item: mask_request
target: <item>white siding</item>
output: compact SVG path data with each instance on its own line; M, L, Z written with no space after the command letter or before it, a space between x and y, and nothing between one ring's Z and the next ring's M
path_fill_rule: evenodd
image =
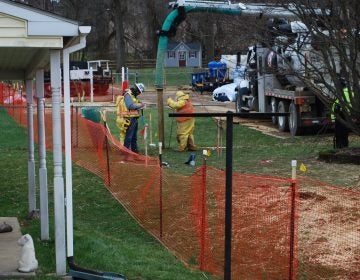
M0 13L0 37L14 38L25 37L27 36L26 23L26 21L11 17Z

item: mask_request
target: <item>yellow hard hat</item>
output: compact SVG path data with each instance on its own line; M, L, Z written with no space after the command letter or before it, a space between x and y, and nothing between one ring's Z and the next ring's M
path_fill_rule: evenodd
M182 91L177 91L176 94L177 99L189 99L189 95L186 93Z

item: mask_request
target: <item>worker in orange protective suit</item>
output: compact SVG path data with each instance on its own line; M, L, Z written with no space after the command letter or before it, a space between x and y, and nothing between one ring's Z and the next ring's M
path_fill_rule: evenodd
M178 146L177 151L184 151L188 150L193 151L198 148L195 146L193 133L195 128L195 117L176 117L177 127L177 138ZM195 111L193 106L189 99L189 94L185 93L182 91L177 91L176 94L176 101L171 98L167 98L167 105L173 109L175 109L177 113L194 113Z

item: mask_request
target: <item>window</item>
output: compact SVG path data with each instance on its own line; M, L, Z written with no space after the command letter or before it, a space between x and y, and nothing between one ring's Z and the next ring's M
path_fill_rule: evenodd
M168 51L168 58L171 59L175 59L175 51Z
M197 56L197 52L195 51L189 51L189 58L196 58Z

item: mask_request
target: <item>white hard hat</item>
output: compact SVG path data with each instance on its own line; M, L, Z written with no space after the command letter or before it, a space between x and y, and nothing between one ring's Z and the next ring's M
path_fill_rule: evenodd
M137 89L138 89L140 93L143 93L145 89L145 87L143 83L136 83L135 85Z

